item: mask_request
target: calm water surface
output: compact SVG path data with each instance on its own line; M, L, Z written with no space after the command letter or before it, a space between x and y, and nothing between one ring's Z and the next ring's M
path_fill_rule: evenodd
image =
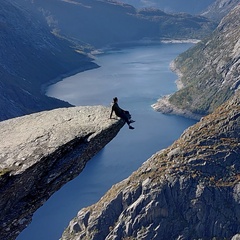
M177 77L169 68L170 62L180 53L192 46L192 44L160 44L162 45L141 46L115 51L110 51L96 57L96 62L101 67L96 69L77 74L49 87L47 95L55 97L69 102L75 105L101 105L110 106L113 97L117 96L121 107L130 111L136 123L133 124L135 130L129 130L127 126L123 127L118 135L100 152L89 162L83 172L76 178L68 183L52 196L34 215L33 220L29 227L23 231L17 239L20 240L56 240L60 238L62 233L72 218L76 216L77 212L82 208L97 202L112 185L126 178L154 153L170 145L173 141L177 139L186 128L195 123L195 121L176 116L166 115L156 112L151 108L151 104L155 103L159 97L176 91L175 81Z

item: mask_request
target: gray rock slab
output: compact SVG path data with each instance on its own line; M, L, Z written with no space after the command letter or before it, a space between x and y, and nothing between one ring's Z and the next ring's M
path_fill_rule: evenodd
M115 137L124 124L123 120L113 119L109 119L110 113L110 108L102 106L87 106L85 107L78 107L62 108L33 114L0 122L0 213L0 239L14 239L20 231L24 229L31 220L33 212L39 207L57 190L64 184L78 175L82 170L89 159L90 159Z

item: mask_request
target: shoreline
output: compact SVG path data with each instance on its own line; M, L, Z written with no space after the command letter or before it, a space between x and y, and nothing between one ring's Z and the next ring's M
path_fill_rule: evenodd
M172 95L173 94L168 94L170 95L166 95L158 99L156 103L152 104L151 106L155 111L160 112L164 114L169 114L176 115L192 119L197 120L199 121L203 116L204 115L195 114L190 111L186 109L181 109L176 107L175 105L171 104L169 100ZM183 75L180 70L176 67L175 61L173 60L170 64L170 69L177 74L177 78L175 82L177 87L177 91L185 87L181 79Z
M172 70L175 74L176 72L177 78L175 82L177 87L177 90L179 90L185 87L184 86L184 85L181 79L182 79L183 75L180 70L176 67L175 61L173 61L175 60L171 61L170 66L171 72Z
M155 110L155 111L160 112L164 114L168 114L181 116L183 117L188 118L199 121L203 116L201 115L195 114L188 110L184 109L177 108L177 107L170 103L169 98L170 98L172 94L168 95L166 95L161 98L157 100L158 101L150 106Z
M202 40L196 39L173 39L163 38L155 39L146 38L136 41L119 42L111 44L108 45L99 49L92 50L90 54L94 56L96 55L103 54L108 51L124 48L127 48L135 46L153 45L166 44L179 44L191 43L195 44L201 41Z
M88 62L90 63L87 67L85 66L80 67L72 70L68 72L58 75L57 77L50 80L43 84L42 84L40 92L44 95L48 97L50 96L46 95L47 89L48 87L61 81L66 78L73 76L81 72L82 72L94 69L101 67L100 66L93 62ZM62 101L64 100L58 99Z
M161 40L162 43L193 43L195 44L201 41L202 40L194 39L168 39L170 40L166 39L165 40Z

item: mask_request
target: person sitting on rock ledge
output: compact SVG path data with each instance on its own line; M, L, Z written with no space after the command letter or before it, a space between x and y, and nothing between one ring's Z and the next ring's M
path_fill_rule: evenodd
M133 129L135 128L130 125L130 124L136 121L132 120L131 121L131 116L129 112L129 111L124 110L119 107L118 102L118 98L116 97L113 98L113 103L111 111L110 118L111 120L113 112L115 112L116 116L120 117L122 119L128 124L129 128L129 129Z

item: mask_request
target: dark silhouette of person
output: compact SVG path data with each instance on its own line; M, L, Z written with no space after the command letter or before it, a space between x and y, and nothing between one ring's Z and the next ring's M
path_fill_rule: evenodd
M130 125L130 124L136 121L132 120L131 121L131 116L129 112L129 111L124 110L119 107L118 102L118 98L116 97L113 98L113 103L111 111L110 118L111 120L113 112L115 112L116 116L120 117L122 119L128 124L129 128L129 129L133 129L135 128Z

